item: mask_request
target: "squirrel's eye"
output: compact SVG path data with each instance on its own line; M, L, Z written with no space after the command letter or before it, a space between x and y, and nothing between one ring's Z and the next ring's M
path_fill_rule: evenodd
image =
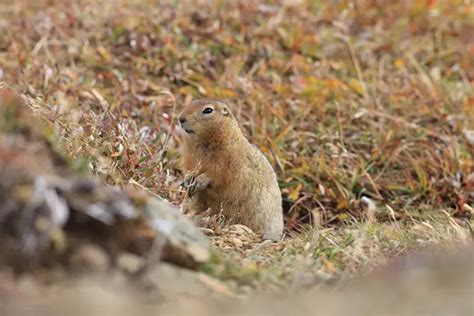
M201 112L204 114L209 114L213 112L213 109L211 107L207 107Z

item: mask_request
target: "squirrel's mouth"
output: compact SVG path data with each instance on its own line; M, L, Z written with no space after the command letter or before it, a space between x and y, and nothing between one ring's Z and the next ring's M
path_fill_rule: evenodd
M193 130L185 125L186 124L180 124L182 129L188 134L193 134L194 132L194 130Z
M193 130L187 126L186 122L180 122L179 124L182 129L188 134L193 134L194 132L194 130Z

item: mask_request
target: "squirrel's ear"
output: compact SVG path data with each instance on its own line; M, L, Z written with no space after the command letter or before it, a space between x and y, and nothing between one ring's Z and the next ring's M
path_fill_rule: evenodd
M228 117L231 116L231 114L229 108L226 106L224 106L222 110L223 117L224 116Z

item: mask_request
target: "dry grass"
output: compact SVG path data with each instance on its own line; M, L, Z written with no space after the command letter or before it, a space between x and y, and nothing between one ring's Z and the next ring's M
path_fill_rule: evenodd
M233 262L217 263L208 269L224 278L233 278L255 286L255 280L267 280L266 284L280 285L294 277L294 270L339 275L372 266L385 258L429 242L444 244L469 238L467 231L474 202L473 140L468 137L474 126L474 43L472 39L474 11L471 1L341 1L337 3L306 1L200 1L192 6L190 1L152 1L142 0L84 1L20 1L0 3L0 80L29 96L31 107L51 123L60 146L82 169L90 169L114 185L139 185L179 205L182 199L181 176L176 169L178 139L174 126L174 116L193 98L204 96L234 99L234 111L251 141L259 146L275 166L284 194L288 229L300 228L299 234L279 244L239 251L243 246L225 252L245 268L232 268ZM323 228L315 232L303 225L310 221Z
M227 256L221 257L218 253L210 263L202 268L205 272L227 281L242 293L255 289L262 291L273 291L279 288L294 290L309 287L325 287L337 284L338 288L350 282L354 277L370 273L375 267L385 264L395 257L413 250L431 252L436 248L441 254L460 244L470 244L472 237L471 232L458 224L448 213L443 212L420 220L411 217L403 224L396 222L390 223L364 222L356 221L333 228L308 229L290 236L280 243L272 244L265 244L246 242L235 244L233 234L223 234L214 238L215 242Z

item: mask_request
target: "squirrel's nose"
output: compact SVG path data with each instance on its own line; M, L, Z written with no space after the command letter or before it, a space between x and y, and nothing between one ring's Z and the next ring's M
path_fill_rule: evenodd
M180 117L178 120L180 124L184 124L186 121L187 120L183 117Z

